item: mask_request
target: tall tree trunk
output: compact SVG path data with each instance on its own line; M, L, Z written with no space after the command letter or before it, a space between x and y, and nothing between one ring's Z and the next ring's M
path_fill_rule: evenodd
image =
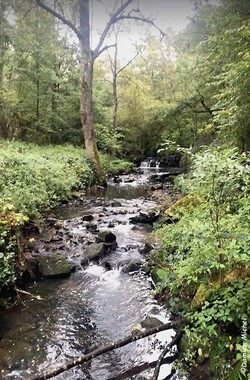
M5 14L6 6L5 1L1 0L0 1L0 136L4 138L7 138L9 134L9 130L7 121L5 116L4 115L4 110L3 89L3 83L4 77L3 73L4 69L4 61L5 55L7 48L6 41L7 37L6 32L6 23Z
M81 121L84 133L85 145L88 157L93 163L95 167L99 183L106 186L107 182L105 176L100 160L97 148L93 122L92 101L92 93L93 71L94 60L103 52L113 45L102 46L112 26L118 22L127 19L131 19L148 23L156 27L153 20L145 18L138 9L136 9L125 12L126 9L134 0L127 0L121 1L120 7L111 15L107 24L102 33L96 48L92 51L90 47L90 21L89 0L79 0L80 25L79 29L69 20L41 0L36 0L37 4L55 17L62 21L66 25L72 29L78 37L80 45L81 58L80 60L81 90L80 97L80 111ZM130 15L134 12L139 13L138 16ZM117 74L117 75L128 65L127 63Z
M40 43L39 36L40 32L39 29L40 25L39 12L39 8L37 5L36 10L36 19L37 23L36 36L36 67L35 65L36 73L36 112L37 130L38 135L39 133L39 129L40 129L39 125L40 115Z
M99 183L106 186L107 184L97 148L96 139L93 122L92 96L93 72L94 61L92 52L90 48L89 6L89 0L80 0L80 33L81 37L79 37L80 49L80 73L81 77L80 90L80 112L81 122L83 129L86 152L89 158L94 164Z
M114 56L113 73L113 99L114 103L113 116L113 129L116 130L117 128L118 107L118 103L117 86L117 65L118 49L118 45L117 47L118 41L118 32L115 32L115 52Z

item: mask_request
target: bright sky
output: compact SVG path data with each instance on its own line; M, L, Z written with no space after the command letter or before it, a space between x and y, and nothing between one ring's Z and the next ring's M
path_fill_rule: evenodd
M145 14L154 14L157 20L157 24L164 29L171 27L175 30L179 30L184 28L187 24L187 17L192 14L192 5L190 0L152 0L154 1L146 0L141 0L141 8Z
M165 32L170 27L176 31L186 28L188 21L187 17L191 15L193 6L192 4L192 0L139 0L139 6L141 11L145 17L153 17L156 25ZM152 26L145 23L143 24L134 22L129 24L125 20L124 25L125 32L120 35L119 57L123 60L130 60L135 53L133 46L136 42L140 42L145 36L147 30L154 34L159 32ZM107 4L114 4L115 0L107 0L102 2L98 0L94 0L93 11L93 23L94 27L93 38L93 47L97 45L98 37L97 30L102 31L107 23L109 17L107 13L107 9L111 10ZM106 44L112 43L112 39L109 39ZM136 0L133 6L133 8L136 7Z

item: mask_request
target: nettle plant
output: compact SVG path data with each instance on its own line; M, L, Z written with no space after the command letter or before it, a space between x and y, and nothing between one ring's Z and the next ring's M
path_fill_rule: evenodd
M215 374L222 379L230 372L230 366L236 366L240 359L240 331L241 319L247 312L249 302L250 244L249 232L250 228L250 170L248 157L237 153L235 149L217 149L213 148L196 155L191 174L178 179L178 186L186 193L199 200L191 209L189 201L186 212L177 210L178 217L174 224L163 226L158 232L163 240L161 255L166 273L164 284L170 291L170 302L175 309L174 299L180 297L186 301L180 311L192 322L186 329L186 333L189 343L189 348L186 352L188 362L193 358L198 356L214 358L212 367ZM236 344L230 352L230 336ZM218 364L218 359L221 354L222 358ZM165 280L171 278L171 282Z

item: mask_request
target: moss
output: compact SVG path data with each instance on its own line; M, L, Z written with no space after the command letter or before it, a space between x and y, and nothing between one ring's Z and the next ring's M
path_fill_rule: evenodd
M198 207L202 202L202 197L197 194L190 194L180 199L173 204L165 210L165 217L171 218L177 220L181 219L183 216L189 214L189 215L193 213L197 206Z

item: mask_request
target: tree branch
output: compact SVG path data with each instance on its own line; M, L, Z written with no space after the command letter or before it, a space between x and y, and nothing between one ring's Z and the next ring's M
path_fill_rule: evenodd
M141 339L157 333L166 330L176 328L181 325L183 325L183 321L181 322L176 322L163 324L159 326L145 331L130 335L122 339L115 342L111 342L103 345L104 346L96 346L93 350L86 354L69 362L62 366L55 369L48 373L43 375L39 375L39 374L32 378L32 380L46 380L56 376L74 367L93 359L103 354L124 346L130 343Z
M132 3L133 0L126 0L124 4L120 5L122 6L116 10L116 11L111 17L102 33L98 44L94 50L94 57L98 56L99 54L99 52L104 42L104 41L112 26L112 25L116 23L118 19L118 16L122 14L122 13L130 3Z
M165 36L165 32L164 32L155 24L153 20L145 18L140 12L140 16L133 16L130 14L126 15L122 15L117 18L116 21L117 22L125 19L139 21L150 24L151 25L155 27L160 33L162 38L161 37L161 41Z
M155 362L147 362L129 369L129 370L123 372L113 377L108 379L109 380L122 380L131 379L132 377L133 376L145 371L151 368L153 368L157 365L157 361L153 361ZM175 353L175 354L162 360L162 364L172 364L175 360L179 358L179 353ZM174 375L175 371L172 373L170 378Z
M207 112L213 117L213 115L214 117L213 112L210 107L208 107L205 103L205 99L204 97L198 89L197 90L197 91L200 97L200 101L203 107L206 111Z
M80 32L75 26L75 25L68 20L63 16L58 13L54 10L48 6L42 1L40 0L36 0L36 3L42 8L53 15L53 16L57 18L72 29L80 40L82 37L81 33Z
M180 340L182 333L183 332L178 332L176 336L174 338L164 349L159 357L159 358L156 365L154 373L152 380L157 380L159 375L161 365L164 358L171 348Z
M31 293L15 287L14 290L15 288L16 293L18 293L28 296L37 300L44 301L44 299L38 295L38 296Z
M100 50L99 51L96 56L95 54L96 54L94 50L93 53L92 52L94 59L98 57L100 55L105 51L108 50L108 49L116 46L116 44L111 44L113 45L107 45L105 46Z
M138 51L135 56L131 59L122 67L117 71L116 76L116 77L127 67L128 67L139 54Z
M29 8L25 14L19 19L18 20L19 22L24 20L28 15L36 6L35 4L33 7Z

